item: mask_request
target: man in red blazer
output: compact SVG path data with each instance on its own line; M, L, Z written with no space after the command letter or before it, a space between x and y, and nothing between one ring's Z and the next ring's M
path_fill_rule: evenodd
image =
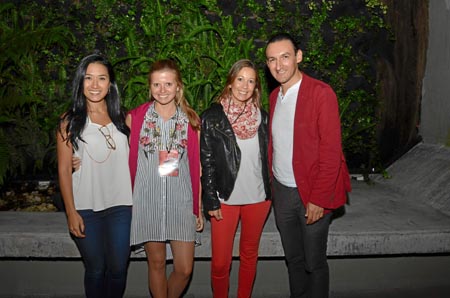
M351 189L349 175L341 145L341 128L337 98L331 87L323 82L308 76L299 70L298 65L302 60L302 52L289 34L282 33L274 36L268 41L266 48L266 63L272 75L280 85L270 94L270 118L269 161L273 180L273 204L276 223L280 234L288 269L291 297L324 298L329 296L329 272L326 253L328 233L332 211L344 205L347 198L347 194Z

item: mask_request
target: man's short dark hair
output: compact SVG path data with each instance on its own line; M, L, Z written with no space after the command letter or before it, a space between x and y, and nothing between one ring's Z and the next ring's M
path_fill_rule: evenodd
M272 36L268 41L266 45L266 49L269 44L280 41L287 40L291 42L293 45L295 54L299 49L300 49L295 39L288 33L282 32L284 33L278 33Z

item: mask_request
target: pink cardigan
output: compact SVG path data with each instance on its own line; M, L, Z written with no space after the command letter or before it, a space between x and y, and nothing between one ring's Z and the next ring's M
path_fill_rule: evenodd
M200 176L200 152L197 132L189 124L188 129L188 157L191 180L193 196L193 212L197 217L199 214ZM132 118L130 141L129 167L131 176L132 185L134 188L134 183L137 169L137 165L140 131L143 123L144 117L149 107L152 102L147 102L134 109L129 112Z

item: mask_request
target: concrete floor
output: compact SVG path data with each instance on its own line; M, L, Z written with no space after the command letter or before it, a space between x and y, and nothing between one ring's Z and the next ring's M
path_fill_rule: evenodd
M394 289L382 291L364 292L350 292L352 291L337 293L331 293L330 298L446 298L450 297L450 285L449 287L445 287L426 289L416 290ZM7 298L84 298L84 296L38 296L33 295L31 296L10 296ZM261 295L259 296L253 296L253 298L280 298L285 297L275 295L267 296ZM187 295L183 298L209 298L212 296L201 296ZM142 296L126 296L123 298L142 298ZM230 296L230 298L235 298L235 296Z
M426 256L384 256L357 258L329 258L330 274L330 298L446 298L450 297L450 255L430 255ZM0 267L0 298L32 297L47 298L75 298L83 297L83 267L80 261L71 261L3 260ZM258 265L258 271L255 283L253 298L280 298L289 296L286 267L282 259L261 259ZM210 264L209 260L201 260L196 262L193 277L185 298L212 298L209 282L209 272ZM146 274L147 270L145 261L133 261L130 265L127 288L125 298L141 298L148 297ZM230 298L235 298L238 262L234 260L230 280ZM168 271L172 270L169 264Z

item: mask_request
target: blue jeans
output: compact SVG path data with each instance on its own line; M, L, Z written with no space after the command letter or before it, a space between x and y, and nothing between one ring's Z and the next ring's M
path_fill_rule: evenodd
M283 185L274 179L273 186L273 203L275 219L280 235L288 268L289 281L291 298L327 298L329 294L329 271L326 252L327 246L328 233L331 217L331 213L327 214L321 219L313 224L307 225L305 215L306 209L301 200L297 188L288 187Z
M130 228L132 211L130 206L117 206L96 212L92 210L80 210L78 211L84 221L85 229L85 238L75 238L76 243L82 257L85 268L84 284L85 288L85 293L87 298L110 298L123 297L126 284L128 263L130 252Z

